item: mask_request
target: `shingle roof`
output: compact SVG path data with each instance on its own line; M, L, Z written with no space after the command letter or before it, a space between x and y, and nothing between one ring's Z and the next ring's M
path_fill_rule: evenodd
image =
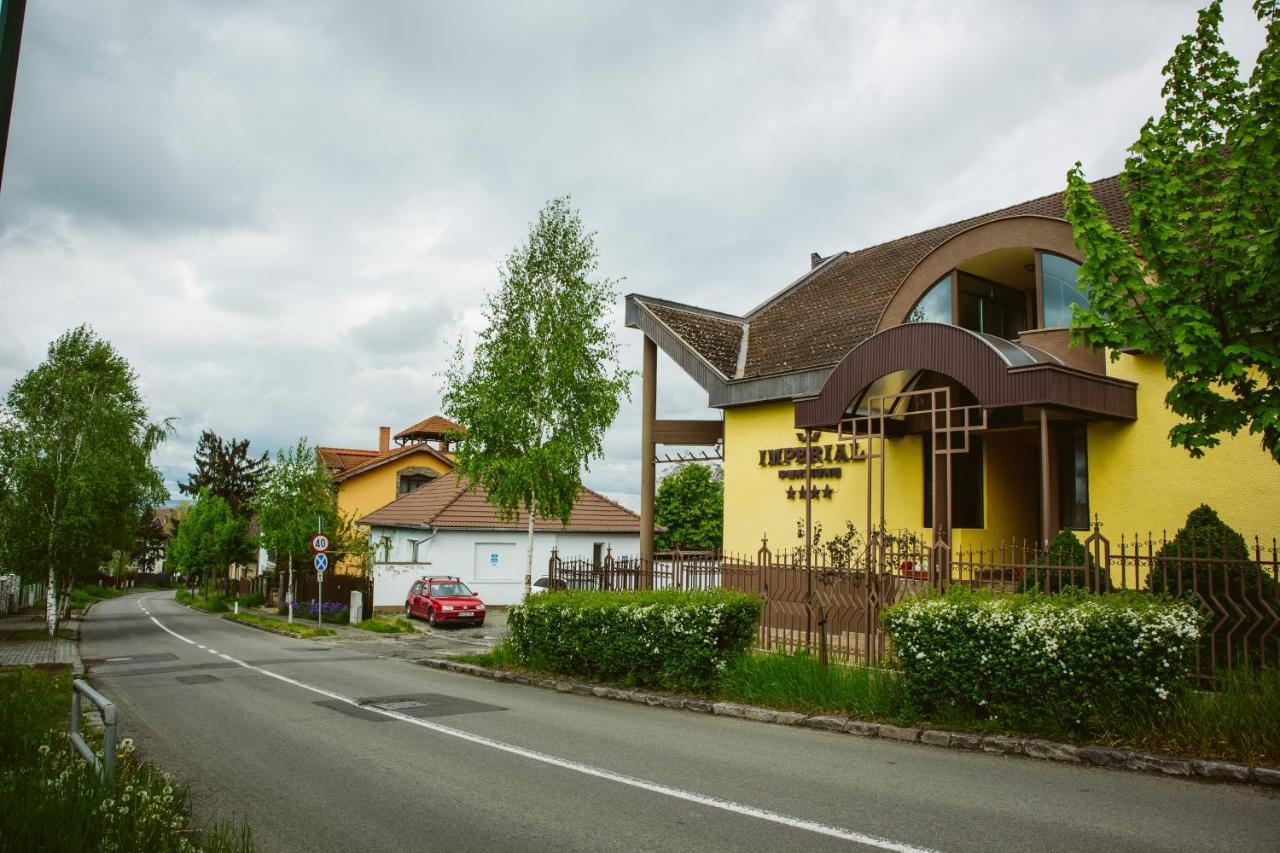
M385 453L379 454L375 452L374 456L359 464L336 473L333 479L340 482L354 476L400 458L419 452L425 452L443 462L451 469L455 464L452 458L447 454L436 449L425 443L417 442L395 448Z
M799 282L739 319L690 306L675 307L663 300L634 297L729 379L734 379L742 333L747 335L747 352L741 379L832 365L874 332L879 316L905 277L920 260L952 237L979 224L1012 216L1032 215L1064 219L1063 193L1057 193L831 258ZM1130 215L1117 175L1092 183L1092 190L1114 227L1126 234Z
M331 469L336 469L340 473L362 464L379 455L379 451L344 448L326 447L322 446L317 448L322 464Z
M415 435L426 435L432 437L437 437L447 432L458 433L465 433L465 428L440 415L434 415L403 430L395 435L395 439L409 438Z
M527 529L528 515L522 511L516 520L502 519L486 499L486 494L480 486L468 490L456 471L451 471L358 520L362 524L382 526L458 528L463 529ZM639 533L640 520L638 515L599 494L583 487L573 508L568 525L562 525L558 519L535 519L535 528L540 531Z

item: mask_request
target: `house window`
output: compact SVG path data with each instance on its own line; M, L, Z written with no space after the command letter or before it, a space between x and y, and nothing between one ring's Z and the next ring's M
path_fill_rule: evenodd
M930 322L948 324L952 324L952 301L951 274L949 273L931 287L920 299L912 309L907 319L908 323Z
M1040 256L1043 288L1044 312L1044 327L1049 328L1065 328L1070 326L1074 306L1088 307L1089 303L1084 287L1079 280L1080 265L1068 259L1042 251Z
M597 569L603 566L605 547L605 543L601 542L595 542L593 545L593 567L597 568Z
M1027 327L1027 297L1026 292L961 271L958 279L959 301L959 323L961 327L1011 340L1019 336Z
M1076 530L1083 530L1089 527L1088 463L1086 425L1082 423L1059 426L1054 432L1057 460L1057 486L1060 528Z
M439 474L428 469L416 468L418 469L406 469L398 472L397 483L397 496L401 496L409 493L436 478Z
M984 528L983 442L981 436L969 435L969 452L951 455L951 512L953 528ZM923 438L924 505L923 526L933 529L933 499L934 463L932 451L933 436L927 432ZM946 458L940 455L937 462L939 470L945 475Z

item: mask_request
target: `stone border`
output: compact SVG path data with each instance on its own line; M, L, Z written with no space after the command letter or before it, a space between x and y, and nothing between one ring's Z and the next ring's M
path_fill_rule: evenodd
M1248 766L1224 761L1184 759L1095 745L1080 746L1040 739L996 736L899 726L832 715L814 715L728 702L717 702L643 690L628 689L477 666L447 659L425 658L413 662L427 667L504 682L527 685L568 693L754 721L948 748L1071 763L1097 767L1229 783L1252 783L1280 789L1280 769Z

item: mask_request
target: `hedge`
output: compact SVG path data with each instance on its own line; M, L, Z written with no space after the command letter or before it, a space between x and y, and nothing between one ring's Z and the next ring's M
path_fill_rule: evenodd
M1201 618L1192 606L1141 593L1090 595L1073 588L1056 595L1026 594L999 596L955 587L944 595L911 601L887 609L882 616L912 704L925 714L956 712L1017 727L1081 731L1101 717L1138 711L1159 713L1185 683L1201 628Z
M664 590L636 592L554 591L536 595L508 611L508 640L518 662L528 668L635 686L648 686L671 690L697 690L713 687L722 672L753 645L762 608L760 597L725 590L689 591Z

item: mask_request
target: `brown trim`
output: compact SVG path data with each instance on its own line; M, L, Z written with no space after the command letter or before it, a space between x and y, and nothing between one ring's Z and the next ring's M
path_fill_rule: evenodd
M1024 215L988 221L963 231L941 244L920 260L904 278L879 316L876 327L877 333L904 322L917 301L949 270L953 270L971 258L999 249L1020 248L1044 249L1079 262L1083 260L1075 245L1070 225L1064 220L1042 216ZM958 300L953 298L953 315L958 309ZM953 297L956 285L953 275Z
M712 420L681 420L659 419L654 421L653 430L653 444L666 444L690 446L716 445L724 439L724 424L722 419Z
M1125 419L1136 419L1136 384L1100 376L1056 363L1032 363L1014 367L981 335L958 327L933 323L899 325L873 335L851 351L832 372L818 396L795 401L795 424L797 428L828 428L838 425L850 403L875 380L898 369L926 369L952 378L969 390L984 408L1046 405L1094 416Z

